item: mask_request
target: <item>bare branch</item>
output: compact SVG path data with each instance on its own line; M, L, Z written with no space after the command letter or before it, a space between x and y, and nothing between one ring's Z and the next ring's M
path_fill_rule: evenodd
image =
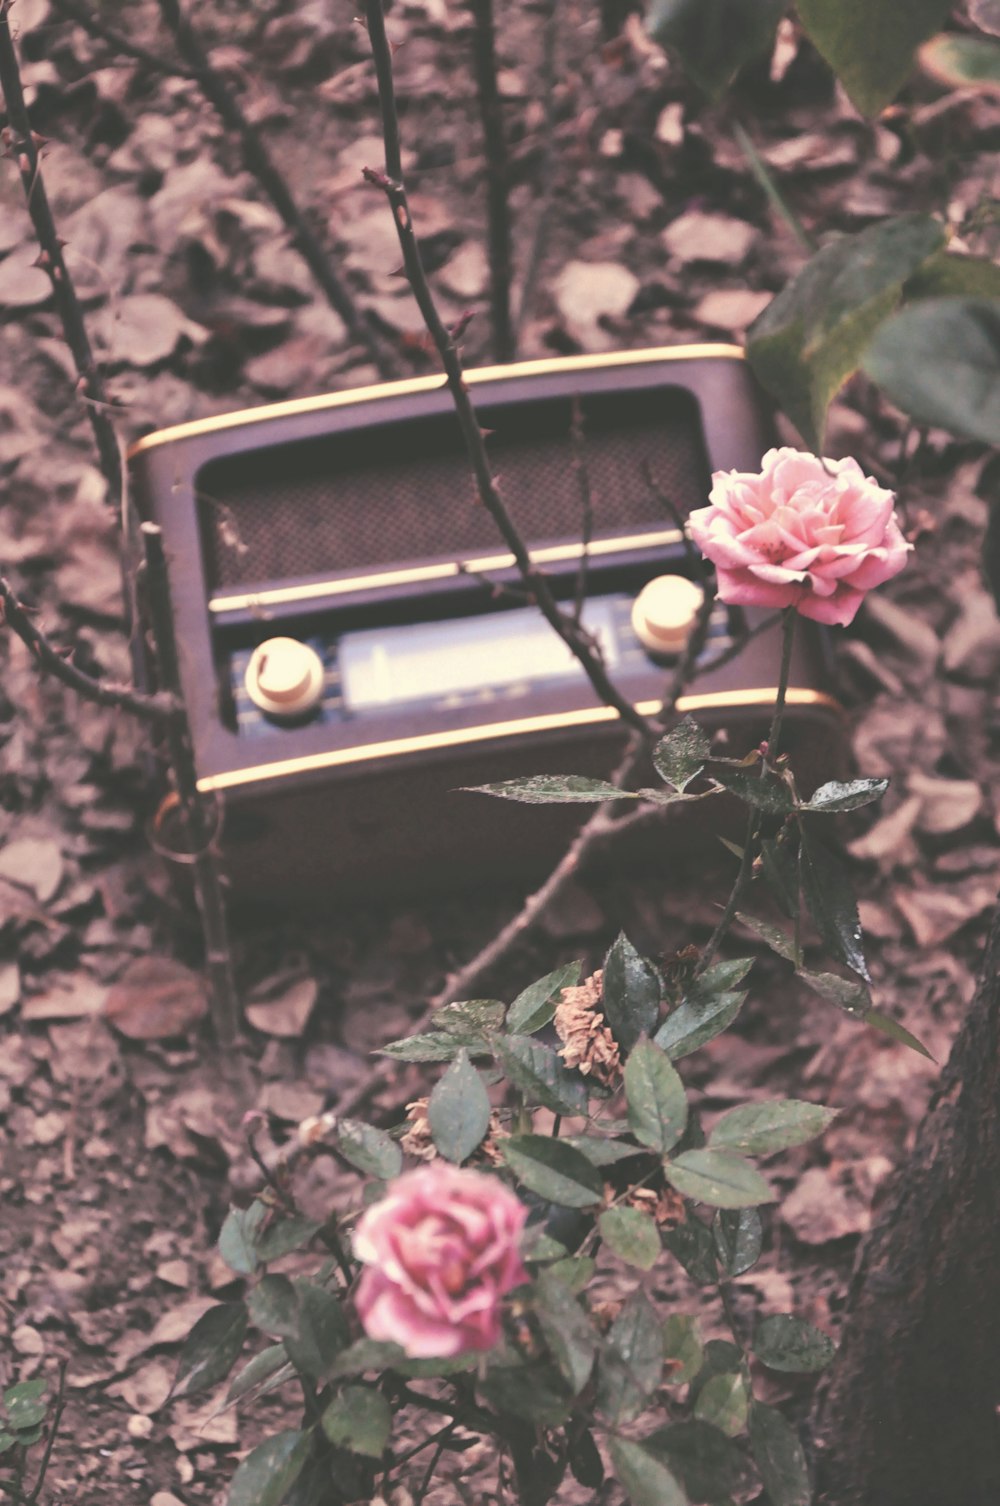
M53 0L54 8L65 17L74 21L92 36L110 45L116 53L140 62L156 72L191 79L199 78L197 72L182 62L161 56L132 41L127 35L115 29L94 13L83 0Z
M508 161L502 114L502 105L497 86L493 0L470 0L473 22L473 58L484 143L486 175L491 306L494 357L501 364L514 359L516 343L511 321L510 300L511 268L511 233L508 197Z
M555 163L556 119L556 80L559 27L559 0L546 0L547 10L543 20L543 46L541 95L545 102L545 121L542 129L543 151L539 180L542 186L542 197L537 212L531 246L526 260L514 325L515 342L519 339L533 302L535 290L547 248L553 216L558 176Z

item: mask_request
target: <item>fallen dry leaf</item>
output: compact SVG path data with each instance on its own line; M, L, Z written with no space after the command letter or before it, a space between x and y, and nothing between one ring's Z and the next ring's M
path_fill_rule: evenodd
M204 1016L208 1007L206 985L200 976L179 962L163 957L143 957L132 962L110 990L104 1012L109 1023L131 1040L163 1040L187 1034Z
M39 902L44 904L55 895L62 880L64 866L62 853L57 842L51 839L26 836L7 843L0 852L0 876L34 893Z
M317 981L308 975L290 979L276 980L257 989L245 1009L246 1020L256 1029L265 1034L282 1038L298 1037L303 1033L314 1007L318 991Z
M871 1220L869 1207L852 1191L843 1187L833 1170L813 1167L806 1170L781 1206L781 1217L802 1243L817 1245L868 1231Z
M952 936L971 920L993 907L997 899L996 884L979 877L974 877L961 883L950 885L948 889L900 889L895 896L895 903L908 923L918 944L925 947L937 945Z
M82 972L53 984L44 992L25 998L21 1004L20 1015L22 1020L32 1022L82 1019L99 1015L104 1007L109 989L87 973Z

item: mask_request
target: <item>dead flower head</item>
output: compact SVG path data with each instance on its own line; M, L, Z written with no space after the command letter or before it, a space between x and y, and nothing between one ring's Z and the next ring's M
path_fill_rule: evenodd
M621 1075L621 1064L618 1046L601 1011L603 971L599 969L580 985L564 988L554 1016L555 1029L562 1043L558 1053L568 1067L578 1067L582 1074L606 1085L613 1084Z
M428 1099L424 1097L409 1103L406 1108L407 1127L399 1141L400 1147L404 1153L419 1160L430 1161L437 1158L438 1152L434 1143L427 1114ZM486 1162L492 1165L499 1165L502 1161L498 1143L502 1139L507 1137L507 1132L502 1128L497 1110L493 1110L486 1136L471 1158L473 1162Z

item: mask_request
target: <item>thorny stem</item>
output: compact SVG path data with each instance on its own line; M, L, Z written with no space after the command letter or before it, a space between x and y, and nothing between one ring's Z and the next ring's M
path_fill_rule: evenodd
M65 1387L67 1368L67 1361L61 1361L59 1365L57 1388L53 1412L44 1450L35 1484L26 1501L26 1506L36 1506L50 1463L52 1453L65 1405Z
M470 0L473 23L473 58L484 144L487 192L488 244L490 271L490 296L495 360L502 363L511 362L515 353L515 340L510 313L511 235L508 196L508 164L502 114L502 103L497 86L493 0Z
M694 975L699 976L709 965L727 934L751 876L762 820L761 814L751 807L748 814L746 835L739 870L722 915L702 954ZM772 721L767 742L767 752L760 765L760 779L766 778L779 751L779 741L785 710L796 618L795 607L788 607L783 610L783 645L778 687Z
M623 721L646 738L651 734L649 723L615 687L591 641L557 605L544 574L536 567L504 503L493 475L485 443L465 382L455 340L440 318L423 266L402 178L400 137L393 82L391 53L385 29L382 0L365 0L366 19L377 75L385 147L386 173L364 168L364 177L383 190L393 213L407 276L428 331L442 361L481 502L493 518L542 614L579 662L602 703L616 710ZM161 6L175 0L160 0Z

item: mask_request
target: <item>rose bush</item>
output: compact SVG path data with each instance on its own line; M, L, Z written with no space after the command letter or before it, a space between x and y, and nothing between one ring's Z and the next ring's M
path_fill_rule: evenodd
M829 625L851 623L866 592L902 571L910 548L896 522L893 494L865 475L855 459L830 460L786 447L766 453L761 473L716 472L708 506L690 513L690 533L701 551L717 568L719 597L730 604L795 608L799 614Z
M354 1254L366 1265L357 1290L356 1307L368 1337L398 1343L410 1358L441 1357L493 1348L500 1338L500 1300L528 1278L517 1249L528 1209L497 1177L436 1162L398 1177L383 1200L367 1210L359 1222L353 1240Z

